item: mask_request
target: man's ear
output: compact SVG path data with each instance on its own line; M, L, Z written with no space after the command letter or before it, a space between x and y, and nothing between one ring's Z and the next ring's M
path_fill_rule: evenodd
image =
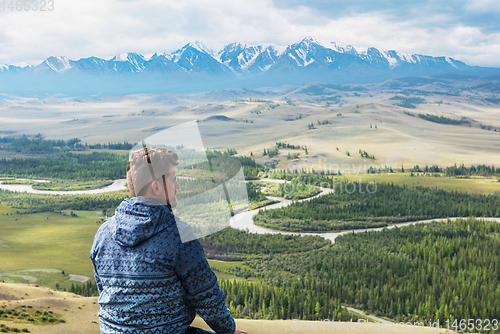
M151 184L151 189L154 195L155 194L156 196L160 195L161 191L160 188L161 190L159 182L155 180Z

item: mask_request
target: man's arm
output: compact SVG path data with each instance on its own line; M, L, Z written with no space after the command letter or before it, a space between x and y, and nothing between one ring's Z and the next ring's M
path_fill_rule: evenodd
M203 249L198 240L179 244L179 250L175 264L175 269L182 282L183 286L187 290L189 298L196 311L215 332L219 334L233 334L236 328L234 320L226 306L224 293L221 290L217 283L217 277L210 268L204 256Z
M101 282L101 281L96 270L96 267L94 263L94 259L92 259L92 261L94 273L95 280L99 294L99 296L102 292L103 288Z
M99 277L96 269L95 260L97 249L96 251L97 245L97 236L96 234L90 253L90 258L92 262L94 274L95 279L99 295L101 294L103 289L102 284Z

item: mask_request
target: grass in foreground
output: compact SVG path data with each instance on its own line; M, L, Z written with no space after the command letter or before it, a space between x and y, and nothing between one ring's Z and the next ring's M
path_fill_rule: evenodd
M54 213L16 214L14 209L9 208L4 205L0 205L2 228L2 233L0 237L0 257L2 261L0 276L3 281L24 282L29 282L33 281L20 276L34 277L38 284L53 288L58 284L61 289L70 287L73 282L69 280L68 274L82 275L93 279L93 270L89 255L94 236L99 226L94 217L75 217ZM48 269L59 270L58 274L41 271L28 271L34 269ZM67 275L61 275L62 270Z

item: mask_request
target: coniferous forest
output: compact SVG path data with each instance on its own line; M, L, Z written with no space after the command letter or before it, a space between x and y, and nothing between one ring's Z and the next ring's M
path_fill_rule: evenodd
M228 300L236 314L252 317L314 319L331 319L339 304L356 307L370 313L399 321L419 321L426 325L439 319L442 326L448 319L450 327L456 319L500 319L500 224L473 218L452 221L413 225L402 228L385 229L381 232L368 232L344 235L337 238L335 244L324 246L318 249L285 255L279 253L246 261L245 265L262 274L264 282L273 288L265 288L259 283L225 283L221 286L228 292ZM260 293L260 289L272 289L266 302L255 303L255 294ZM220 247L229 245L220 240ZM254 308L263 303L259 311Z
M66 141L62 140L50 140L44 139L40 133L32 138L24 137L0 137L0 150L20 153L25 154L47 154L74 151L87 151L93 149L125 150L131 150L135 145L127 142L119 143L111 143L103 144L99 143L95 144L82 144L81 140L77 138L71 139Z
M113 179L125 178L126 168L128 156L104 152L93 152L89 154L69 153L60 153L56 155L47 157L19 158L8 159L4 158L0 159L0 175L6 176L25 177L39 177L69 179L91 180L102 179Z
M66 179L91 180L114 180L126 177L126 168L128 159L128 155L109 153L111 152L94 152L86 154L67 152L48 155L40 157L14 158L9 159L5 158L0 159L0 176L15 177L38 177ZM249 157L234 157L235 151L228 151L224 152L214 151L206 151L206 158L211 159L230 158L236 160L241 164L246 179L255 179L262 167L255 162L255 160Z
M261 211L253 218L256 225L284 231L301 232L323 232L386 226L393 223L437 218L474 216L479 217L500 217L500 208L498 195L488 195L468 194L434 188L418 187L380 183L368 185L368 190L350 192L351 187L345 185L349 183L337 183L334 188L335 192L307 201L294 203L283 208ZM357 182L350 184L356 186Z

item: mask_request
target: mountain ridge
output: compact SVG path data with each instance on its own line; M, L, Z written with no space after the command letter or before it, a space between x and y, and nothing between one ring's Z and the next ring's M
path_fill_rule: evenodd
M330 63L336 63L334 56L349 55L371 63L379 63L393 68L405 63L410 64L416 64L445 63L454 68L467 65L461 61L445 56L436 57L417 54L402 53L395 50L381 51L373 47L360 51L351 45L343 46L335 42L320 42L311 37L307 37L298 43L291 44L285 47L272 44L264 44L252 45L239 42L229 43L218 51L214 51L198 41L186 44L182 48L170 53L156 53L149 57L133 52L119 54L107 60L93 56L72 61L65 56L50 56L38 65L17 66L10 64L0 64L0 73L8 71L18 72L28 70L38 71L48 68L58 73L67 71L75 68L86 69L90 72L100 64L107 63L115 63L114 66L106 66L109 70L113 70L118 73L141 72L151 65L152 61L163 56L166 60L174 62L187 72L204 69L197 69L193 62L205 61L200 56L208 56L218 63L211 65L216 67L222 65L228 69L232 69L234 73L245 73L266 72L279 60L285 57L292 59L292 65L299 67L306 67L318 61ZM324 59L316 59L312 57L320 52ZM116 63L128 63L128 66L116 66Z
M115 95L201 92L230 88L245 88L274 87L286 84L299 85L311 82L346 84L365 84L378 83L399 78L441 75L456 75L491 76L500 75L500 68L471 66L447 56L436 57L423 55L402 53L395 50L381 51L372 47L362 50L350 45L341 45L335 42L320 42L310 36L285 47L272 44L252 45L236 42L225 45L219 50L212 50L199 41L188 43L172 53L155 53L150 56L132 52L117 55L107 60L95 56L73 60L63 56L52 56L35 66L0 65L0 90L9 95L34 96L44 96L56 94L71 95Z

